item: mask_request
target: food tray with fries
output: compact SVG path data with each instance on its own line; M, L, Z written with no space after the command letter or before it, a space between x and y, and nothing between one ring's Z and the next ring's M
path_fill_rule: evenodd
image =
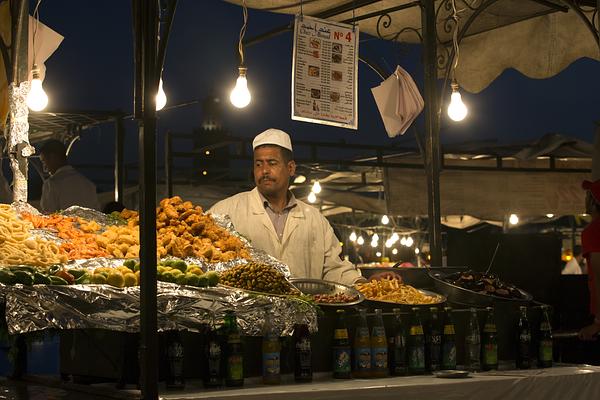
M362 293L367 301L372 302L413 306L432 305L442 304L447 300L445 296L439 294L428 290L418 289L410 285L404 284L401 279L393 278L386 278L379 280L373 280L366 283L355 284L355 288Z
M320 305L331 306L350 306L358 304L364 301L364 296L356 289L339 283L328 281L315 279L293 278L290 282L304 294L312 296L316 303Z

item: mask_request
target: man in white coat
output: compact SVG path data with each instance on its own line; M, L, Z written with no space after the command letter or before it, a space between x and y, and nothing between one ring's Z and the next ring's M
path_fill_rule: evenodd
M293 157L291 140L288 134L278 129L268 129L255 137L253 143L254 157L253 170L256 187L251 191L240 193L217 203L208 212L229 215L237 231L249 239L253 245L285 263L289 266L292 277L322 279L350 285L365 280L358 269L351 263L340 258L341 246L329 223L317 209L295 198L289 190L290 178L294 176L296 167Z

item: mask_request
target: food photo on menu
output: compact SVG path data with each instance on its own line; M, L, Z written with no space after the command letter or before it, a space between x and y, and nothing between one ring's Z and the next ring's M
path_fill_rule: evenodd
M322 98L321 97L321 90L319 89L311 89L311 98L318 99Z
M337 53L332 53L332 62L337 64L341 64L342 62L342 55Z
M331 79L334 81L342 81L343 79L343 73L340 71L333 70L332 73Z
M319 77L320 75L320 68L316 66L309 65L308 70L308 75L311 77Z
M321 44L319 39L315 38L311 38L310 41L310 47L314 48L315 49L320 49Z

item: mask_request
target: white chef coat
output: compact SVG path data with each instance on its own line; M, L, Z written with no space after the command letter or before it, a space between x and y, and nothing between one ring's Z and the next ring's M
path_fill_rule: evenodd
M12 192L9 187L8 183L3 175L1 169L0 171L0 203L4 203L7 204L12 203ZM0 170L1 168L2 167L0 163Z
M71 206L76 205L99 210L100 208L96 192L96 186L88 179L69 165L66 165L61 167L44 182L42 189L42 195L40 205L43 212L52 212L65 209Z
M254 247L262 250L285 263L289 266L292 277L318 279L322 279L349 285L362 278L360 271L351 263L340 259L341 247L329 223L317 209L297 199L297 205L289 211L282 238L280 240L260 198L257 188L247 192L243 192L216 203L208 212L215 214L225 214L230 216L236 230L250 240Z

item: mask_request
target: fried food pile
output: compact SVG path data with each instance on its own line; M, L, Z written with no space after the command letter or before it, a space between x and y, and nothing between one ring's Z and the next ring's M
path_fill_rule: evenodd
M250 259L250 254L240 239L232 235L225 229L215 224L211 216L204 213L200 206L195 206L189 201L185 202L178 196L168 199L163 199L157 209L157 252L159 257L170 255L181 258L192 256L202 259L208 262L226 262L238 258ZM127 220L130 227L139 225L139 216L137 212L129 210L122 210L121 217Z
M423 293L412 286L405 284L400 280L395 278L385 278L380 280L374 280L367 283L360 283L355 285L355 288L361 292L368 300L383 301L404 304L432 304L442 302L442 297L438 296L430 296Z

